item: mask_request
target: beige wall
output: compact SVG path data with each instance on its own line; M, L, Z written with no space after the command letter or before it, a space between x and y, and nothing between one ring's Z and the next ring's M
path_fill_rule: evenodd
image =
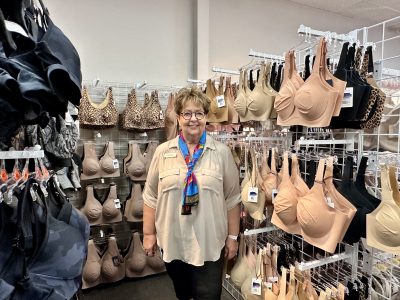
M334 31L343 33L369 24L308 7L304 7L285 0L115 0L111 1L77 0L51 0L45 1L55 22L72 40L81 56L84 79L93 79L98 76L105 81L134 82L146 80L150 83L161 84L185 84L187 78L199 76L203 79L211 74L206 72L213 66L235 69L249 61L248 54L250 48L258 51L279 54L298 43L297 29L301 23L316 29ZM208 28L203 28L204 24L209 24ZM198 51L207 53L196 55ZM210 11L203 11L208 6Z

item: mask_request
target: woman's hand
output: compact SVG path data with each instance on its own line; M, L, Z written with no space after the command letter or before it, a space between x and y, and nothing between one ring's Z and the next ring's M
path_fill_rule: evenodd
M237 255L238 249L238 241L234 240L230 238L227 238L225 244L225 258L227 258L229 260L233 258Z
M144 234L143 241L143 245L145 252L147 256L154 256L156 252L157 248L157 242L156 235L154 234Z

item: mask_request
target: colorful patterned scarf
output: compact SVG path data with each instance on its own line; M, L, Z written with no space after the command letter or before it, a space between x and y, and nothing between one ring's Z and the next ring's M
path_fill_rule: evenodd
M190 153L183 135L180 131L179 138L179 147L184 158L188 169L184 183L183 195L182 200L182 206L181 215L191 215L191 206L197 206L199 202L199 192L196 177L194 173L193 174L194 167L203 152L206 140L206 131L204 131L201 137L199 142L196 146L193 153L192 160L190 157Z

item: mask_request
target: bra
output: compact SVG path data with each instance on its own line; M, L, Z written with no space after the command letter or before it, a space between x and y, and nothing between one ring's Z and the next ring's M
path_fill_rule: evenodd
M125 277L125 262L119 251L116 240L114 236L109 236L107 247L103 253L98 249L92 239L89 240L88 245L88 257L82 273L82 288L85 289L95 286L101 283L106 283L115 282L121 280Z
M224 77L221 75L218 90L216 88L213 81L210 79L207 80L206 85L206 95L209 99L210 105L210 109L207 116L207 122L212 123L220 123L228 121L228 106L226 100L224 96L223 87ZM221 95L224 99L223 103L221 103L220 108L218 105Z
M224 95L225 102L227 106L228 110L228 121L227 119L228 124L235 124L239 123L239 117L234 107L234 102L233 87L231 83L231 77L227 77L226 80L226 85Z
M130 278L142 277L155 274L160 273L165 271L165 265L162 259L161 254L159 248L156 252L155 256L151 257L146 255L138 232L132 232L132 241L128 253L125 258L125 266L126 270L125 275Z
M332 116L339 114L341 104L346 83L332 76L326 66L326 41L322 37L318 46L316 60L311 74L306 83L302 84L302 79L296 72L293 53L289 53L289 64L290 68L286 75L280 91L274 104L278 114L278 125L288 126L295 125L301 125L311 127L322 127L329 126ZM326 77L332 83L332 87L326 80Z
M394 254L399 255L400 253L400 228L399 224L400 218L400 194L397 181L396 170L395 166L389 166L385 165L381 167L381 177L382 201L380 205L371 213L367 215L367 244L372 247Z
M252 274L252 270L255 266L256 262L256 257L253 251L256 251L250 247L246 250L246 244L244 235L240 235L239 248L238 258L236 262L231 271L231 280L236 286L241 287L245 281L248 276Z
M289 174L289 161L288 152L285 151L282 169L282 179L279 185L279 191L275 198L273 214L271 219L272 223L288 233L297 234L301 233L297 218L297 213L298 197L306 195L309 191L307 186L298 174L298 172L293 170L295 181L293 182ZM298 168L297 160L295 155L292 155L292 165L296 168ZM296 163L293 164L293 159Z
M80 178L82 180L86 180L98 178L119 177L120 175L119 165L118 161L115 157L114 152L114 142L109 142L106 144L104 153L99 160L96 154L95 147L96 147L95 143L91 142L85 142L83 146L82 171Z
M178 135L178 127L177 116L175 110L174 111L175 105L175 98L174 94L170 93L168 100L168 104L166 109L164 119L165 123L166 139L170 140L174 138Z
M250 152L252 164L251 175L249 168L247 154L245 160L245 167L247 174L248 179L243 186L241 194L242 198L242 202L245 208L253 219L261 221L265 219L264 211L265 201L266 199L265 194L262 188L262 179L258 169L258 166L256 160L256 156L253 149L250 149ZM256 187L258 192L252 192L251 189ZM254 196L251 195L254 193Z
M251 91L248 86L247 71L245 70L241 70L239 78L239 84L237 92L237 95L234 102L234 108L238 114L239 116L240 122L243 122L242 117L242 115L245 115L246 111L246 107L247 99Z
M104 195L102 203L100 202L96 192L93 187L93 185L89 185L86 187L87 193L86 197L86 201L84 205L80 210L88 219L91 225L104 224L114 223L122 221L122 215L118 198L117 193L117 186L112 183L109 188L108 192Z
M149 105L145 107L145 121L147 129L153 129L164 128L164 123L165 123L162 109L159 100L158 91L153 91L151 94L150 101Z
M97 104L92 101L91 100L87 89L84 85L82 92L82 96L78 111L79 121L81 126L96 127L104 127L113 126L117 124L118 120L118 112L115 106L112 93L112 89L110 86L107 91L106 97L101 103Z
M275 149L272 149L271 154L272 152L271 159L271 168L269 168L267 158L267 150L265 147L263 150L262 161L262 163L260 169L260 174L263 182L262 183L262 187L266 197L266 204L268 205L272 205L272 194L278 187L278 182L276 166L275 151Z
M150 141L147 146L145 153L143 155L140 149L139 144L131 140L128 145L128 153L123 162L124 164L124 173L129 176L132 181L144 181L146 180L151 161L155 151L158 145L158 141Z
M251 268L246 277L240 288L242 294L244 299L247 300L263 300L265 292L265 289L263 285L264 278L263 259L262 261L263 255L263 250L259 249L256 259L255 266ZM261 280L261 295L256 295L251 292L252 288L252 282L253 278L255 278Z
M139 222L143 221L143 204L142 189L140 184L138 183L132 183L132 186L130 194L125 202L125 207L124 216L128 222Z
M235 108L238 113L240 117L241 122L252 121L267 121L271 114L272 110L274 106L274 103L276 92L266 86L266 80L270 81L269 80L269 76L271 65L269 62L267 65L262 64L261 69L261 73L256 86L252 92L246 97L241 97L236 99L235 104Z

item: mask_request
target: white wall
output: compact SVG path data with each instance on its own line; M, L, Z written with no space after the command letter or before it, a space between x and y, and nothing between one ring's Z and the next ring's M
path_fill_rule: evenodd
M297 44L302 38L297 37L297 29L301 23L316 29L333 31L344 33L370 24L283 0L115 0L111 1L77 0L47 0L46 4L54 21L71 39L81 56L83 77L90 80L98 76L105 81L136 82L144 80L157 84L185 84L188 77L196 77L201 65L206 66L208 70L213 66L231 69L236 69L250 60L248 56L249 49L271 53L279 54ZM208 55L193 56L203 47L197 44L197 25L208 21L209 23ZM209 1L209 13L199 12L198 18L207 18L197 22L197 1ZM200 77L210 76L202 71Z

